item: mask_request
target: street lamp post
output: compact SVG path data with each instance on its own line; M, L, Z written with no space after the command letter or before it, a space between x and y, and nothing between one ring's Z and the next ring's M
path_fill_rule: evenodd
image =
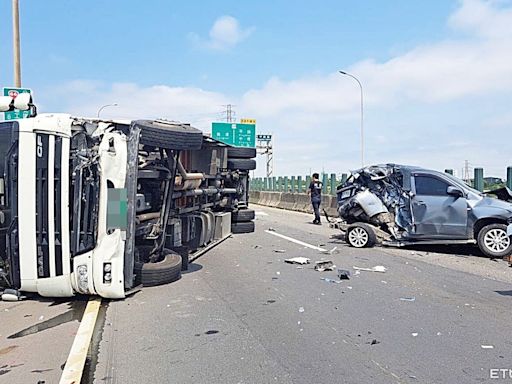
M118 103L115 103L111 104L107 104L100 107L97 113L97 118L101 117L100 116L101 111L105 108L112 106L118 106Z
M363 88L361 83L356 77L351 74L344 71L339 70L339 73L350 77L354 79L358 84L360 88L360 131L361 139L360 137L361 145L361 166L364 167L364 125L363 104Z
M13 35L13 59L14 75L14 79L15 87L20 88L21 86L21 82L20 45L19 22L19 4L18 0L12 0L12 13Z

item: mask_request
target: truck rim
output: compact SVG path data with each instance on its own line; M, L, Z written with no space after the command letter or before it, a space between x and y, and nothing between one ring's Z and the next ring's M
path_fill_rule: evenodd
M349 234L349 238L350 244L351 244L355 247L364 247L368 241L368 234L363 228L357 227L353 229L352 229Z
M507 235L505 230L496 228L490 230L485 234L484 239L484 243L487 248L494 252L501 252L505 250L509 247L510 243L510 239Z

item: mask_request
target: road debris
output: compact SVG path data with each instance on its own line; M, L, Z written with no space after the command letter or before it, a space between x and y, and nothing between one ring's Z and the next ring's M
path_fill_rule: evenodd
M414 297L401 297L400 300L401 301L413 302L417 299Z
M368 344L373 345L380 344L380 341L376 340L378 339L374 339L370 342L365 343Z
M331 254L331 255L337 250L337 246L336 246L330 250L325 250L327 249L320 251L327 254Z
M337 273L340 280L346 280L350 279L350 275L351 275L350 271L341 269L338 269Z
M292 258L283 260L287 263L305 265L303 264L308 264L310 263L310 259L305 257L296 257Z
M484 349L492 349L495 347L492 345L481 345L481 348Z
M418 335L419 334L415 332L411 334L413 337L417 337Z
M305 307L299 307L299 312L302 313L305 311L304 308Z
M378 272L385 273L387 269L386 267L380 265L369 268L365 268L354 266L353 267L354 270L359 271L363 271Z
M321 280L324 280L326 282L339 284L342 282L328 278L321 278Z
M316 261L315 264L316 264L314 268L315 270L320 272L329 271L333 271L336 267L331 260L322 260L320 261Z
M275 232L275 229L271 227L270 228L269 226L268 231Z
M275 249L274 252L277 253L284 253L287 251L283 249Z

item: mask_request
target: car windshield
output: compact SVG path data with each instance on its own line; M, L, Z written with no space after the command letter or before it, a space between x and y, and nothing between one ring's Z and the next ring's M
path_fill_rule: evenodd
M482 195L482 192L479 191L473 188L466 183L462 180L450 174L446 173L445 172L444 176L450 179L454 184L472 192L478 195Z

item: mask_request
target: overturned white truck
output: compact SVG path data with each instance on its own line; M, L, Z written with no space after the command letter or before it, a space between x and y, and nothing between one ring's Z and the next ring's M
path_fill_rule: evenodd
M255 148L235 148L214 140L187 124L157 120L143 120L124 122L77 118L63 114L40 114L26 119L0 122L0 212L0 279L5 287L17 291L36 292L44 296L71 296L77 293L96 295L108 298L122 298L135 287L164 284L177 280L188 265L189 258L225 239L232 233L254 232L254 212L247 207L249 170L255 169Z

